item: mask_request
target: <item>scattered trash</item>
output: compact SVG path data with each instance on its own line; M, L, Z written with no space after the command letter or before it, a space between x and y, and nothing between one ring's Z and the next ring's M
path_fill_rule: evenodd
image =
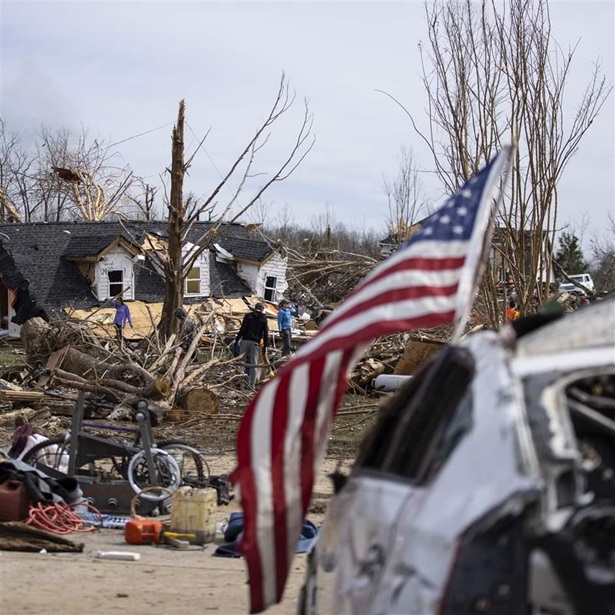
M113 560L128 561L135 561L140 560L141 554L134 552L112 551L98 551L96 555L97 559Z
M224 530L224 537L226 543L219 545L213 554L214 556L223 557L241 557L241 553L238 548L244 528L244 516L242 512L231 513L229 521ZM318 529L312 521L305 519L303 525L300 537L295 550L296 553L307 553L316 540L318 533Z
M203 544L214 541L216 529L215 520L215 514L217 507L217 491L211 488L205 489L199 489L188 487L181 487L172 494L171 523L171 531L180 534L194 534L194 538L188 540L193 544Z
M116 516L104 514L99 514L86 511L79 511L78 513L84 524L88 524L95 525L101 528L110 529L124 529L125 525L131 519L128 517Z

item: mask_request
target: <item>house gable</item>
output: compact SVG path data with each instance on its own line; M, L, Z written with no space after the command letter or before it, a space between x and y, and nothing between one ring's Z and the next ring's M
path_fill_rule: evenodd
M155 249L163 250L166 244L167 222L160 222L127 220L122 222L72 222L15 224L0 224L0 245L15 262L21 275L29 281L39 304L52 313L62 314L65 307L82 308L91 307L110 295L109 271L122 271L123 284L133 289L125 297L150 302L162 301L164 297L164 282L147 253L152 247L146 236L154 239ZM185 303L201 302L207 296L233 298L248 294L256 294L258 271L242 279L237 270L240 263L260 269L279 258L279 249L260 239L253 239L244 225L226 223L221 225L221 235L217 240L232 256L232 261L220 262L209 249L202 254L200 271L201 295L186 295ZM198 222L193 225L186 238L187 242L197 243L214 223ZM246 279L254 280L254 286L246 284Z
M286 276L287 266L287 261L279 250L274 250L263 263L258 263L239 261L237 264L237 273L248 285L256 296L263 298L268 301L276 302L280 300L287 288Z
M66 260L80 262L80 261L91 262L95 262L103 259L106 255L111 253L119 247L133 256L133 257L141 253L140 247L136 244L122 236L106 236L95 236L73 237L69 243L63 256Z

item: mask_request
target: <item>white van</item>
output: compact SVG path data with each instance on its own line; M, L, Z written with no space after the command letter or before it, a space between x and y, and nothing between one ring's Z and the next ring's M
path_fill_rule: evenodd
M575 284L578 284L582 286L589 291L593 293L595 289L593 279L589 273L579 274L571 275L560 284L559 289L560 292L582 292L582 289Z

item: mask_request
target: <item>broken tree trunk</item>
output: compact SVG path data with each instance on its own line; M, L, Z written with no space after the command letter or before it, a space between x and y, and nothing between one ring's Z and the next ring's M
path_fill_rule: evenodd
M30 362L34 363L40 360L44 365L54 349L52 343L53 329L46 321L39 317L35 317L28 320L21 325L20 336L25 348L26 354Z
M23 419L25 421L29 421L38 416L44 415L48 411L45 409L24 408L0 414L0 426L5 427L13 425L15 420L19 418Z
M66 352L63 359L59 365L63 370L91 379L102 377L113 379L118 379L128 372L139 377L147 383L151 383L155 379L148 371L137 365L127 362L117 365L112 364L100 361L88 354L74 348L69 347Z
M169 394L170 388L170 381L165 378L153 379L147 384L143 386L135 386L122 381L105 378L86 378L59 368L52 371L54 378L73 383L74 388L92 391L92 387L96 387L100 391L117 400L121 397L121 393L125 393L137 397L143 397L155 399L163 399Z

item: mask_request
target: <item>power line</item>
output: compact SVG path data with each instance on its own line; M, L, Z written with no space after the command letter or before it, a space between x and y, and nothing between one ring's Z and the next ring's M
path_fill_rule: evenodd
M224 177L221 172L216 165L213 160L209 155L204 147L202 149L204 153L218 174L221 180L224 180ZM188 122L186 120L186 124L191 132L197 141L200 139L198 137ZM225 186L231 195L233 197L233 192L228 185L227 182L223 182Z
M164 125L152 129L135 135L124 139L114 143L108 145L106 149L110 149L110 148L134 139L151 133L161 129L169 126L173 124L173 122L169 122Z

